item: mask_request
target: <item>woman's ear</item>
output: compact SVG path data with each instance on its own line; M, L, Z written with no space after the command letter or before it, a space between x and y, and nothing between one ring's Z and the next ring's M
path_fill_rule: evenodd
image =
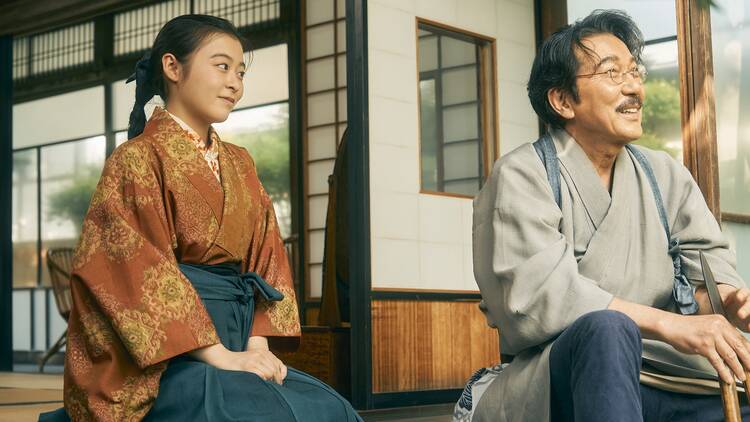
M182 76L182 66L181 64L172 53L165 53L161 59L161 64L164 77L170 82L177 84Z
M552 108L563 118L567 120L571 120L575 117L575 113L572 107L570 96L567 92L559 88L553 88L547 91L547 99Z

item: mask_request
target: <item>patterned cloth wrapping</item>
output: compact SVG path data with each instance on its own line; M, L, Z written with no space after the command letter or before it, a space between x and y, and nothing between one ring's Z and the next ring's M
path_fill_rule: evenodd
M505 363L486 368L481 368L474 373L467 382L459 400L454 407L453 422L470 422L473 417L475 407L479 402L486 389L509 363Z

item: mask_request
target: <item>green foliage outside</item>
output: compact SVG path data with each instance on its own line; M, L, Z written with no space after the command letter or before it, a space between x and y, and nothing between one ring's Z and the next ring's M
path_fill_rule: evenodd
M273 200L289 199L290 180L289 145L289 130L287 124L253 132L234 134L228 141L246 148L250 153L256 164L259 178L264 187Z
M74 178L69 186L50 195L49 199L48 218L52 219L69 220L78 228L80 228L89 206L91 198L94 192L102 170L99 166L89 166L84 169Z
M643 136L635 143L652 149L665 151L675 158L681 153L680 149L668 145L669 140L680 139L680 130L681 124L679 88L675 80L655 79L649 79L645 85L646 96L642 110L642 120Z

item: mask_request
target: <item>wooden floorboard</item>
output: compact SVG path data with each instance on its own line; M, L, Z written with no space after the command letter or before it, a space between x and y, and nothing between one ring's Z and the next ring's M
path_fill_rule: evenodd
M7 388L0 388L0 405L37 403L46 402L62 402L63 398L62 390L27 389Z
M0 388L21 388L34 389L57 390L63 390L63 374L38 374L22 373L0 372Z
M0 422L36 422L40 413L54 410L62 406L62 403L46 403L48 404L25 405L20 405L0 406Z
M40 413L54 410L63 406L63 378L61 374L57 375L24 373L18 373L0 372L0 422L12 422L37 421Z

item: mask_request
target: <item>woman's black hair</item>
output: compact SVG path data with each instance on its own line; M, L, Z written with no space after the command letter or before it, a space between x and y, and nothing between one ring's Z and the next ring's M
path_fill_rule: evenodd
M181 64L187 65L193 52L198 49L202 42L212 35L225 34L235 37L242 45L244 51L249 50L250 46L248 41L230 21L215 16L195 14L186 14L172 19L163 26L158 33L151 48L137 64L135 72L126 82L136 80L136 91L135 102L129 118L128 140L143 133L146 121L144 106L154 95L158 95L166 102L168 93L165 88L161 58L167 53L172 53ZM186 76L190 67L186 66Z
M558 128L564 128L565 120L549 104L547 94L550 89L557 88L571 95L574 101L579 101L578 91L576 85L576 76L581 65L576 56L577 49L588 57L594 57L594 52L582 43L583 39L592 35L606 33L614 35L624 43L638 64L642 63L641 55L644 45L642 33L627 13L617 10L594 10L590 15L560 29L545 40L534 60L527 88L531 104L536 113L545 124Z

